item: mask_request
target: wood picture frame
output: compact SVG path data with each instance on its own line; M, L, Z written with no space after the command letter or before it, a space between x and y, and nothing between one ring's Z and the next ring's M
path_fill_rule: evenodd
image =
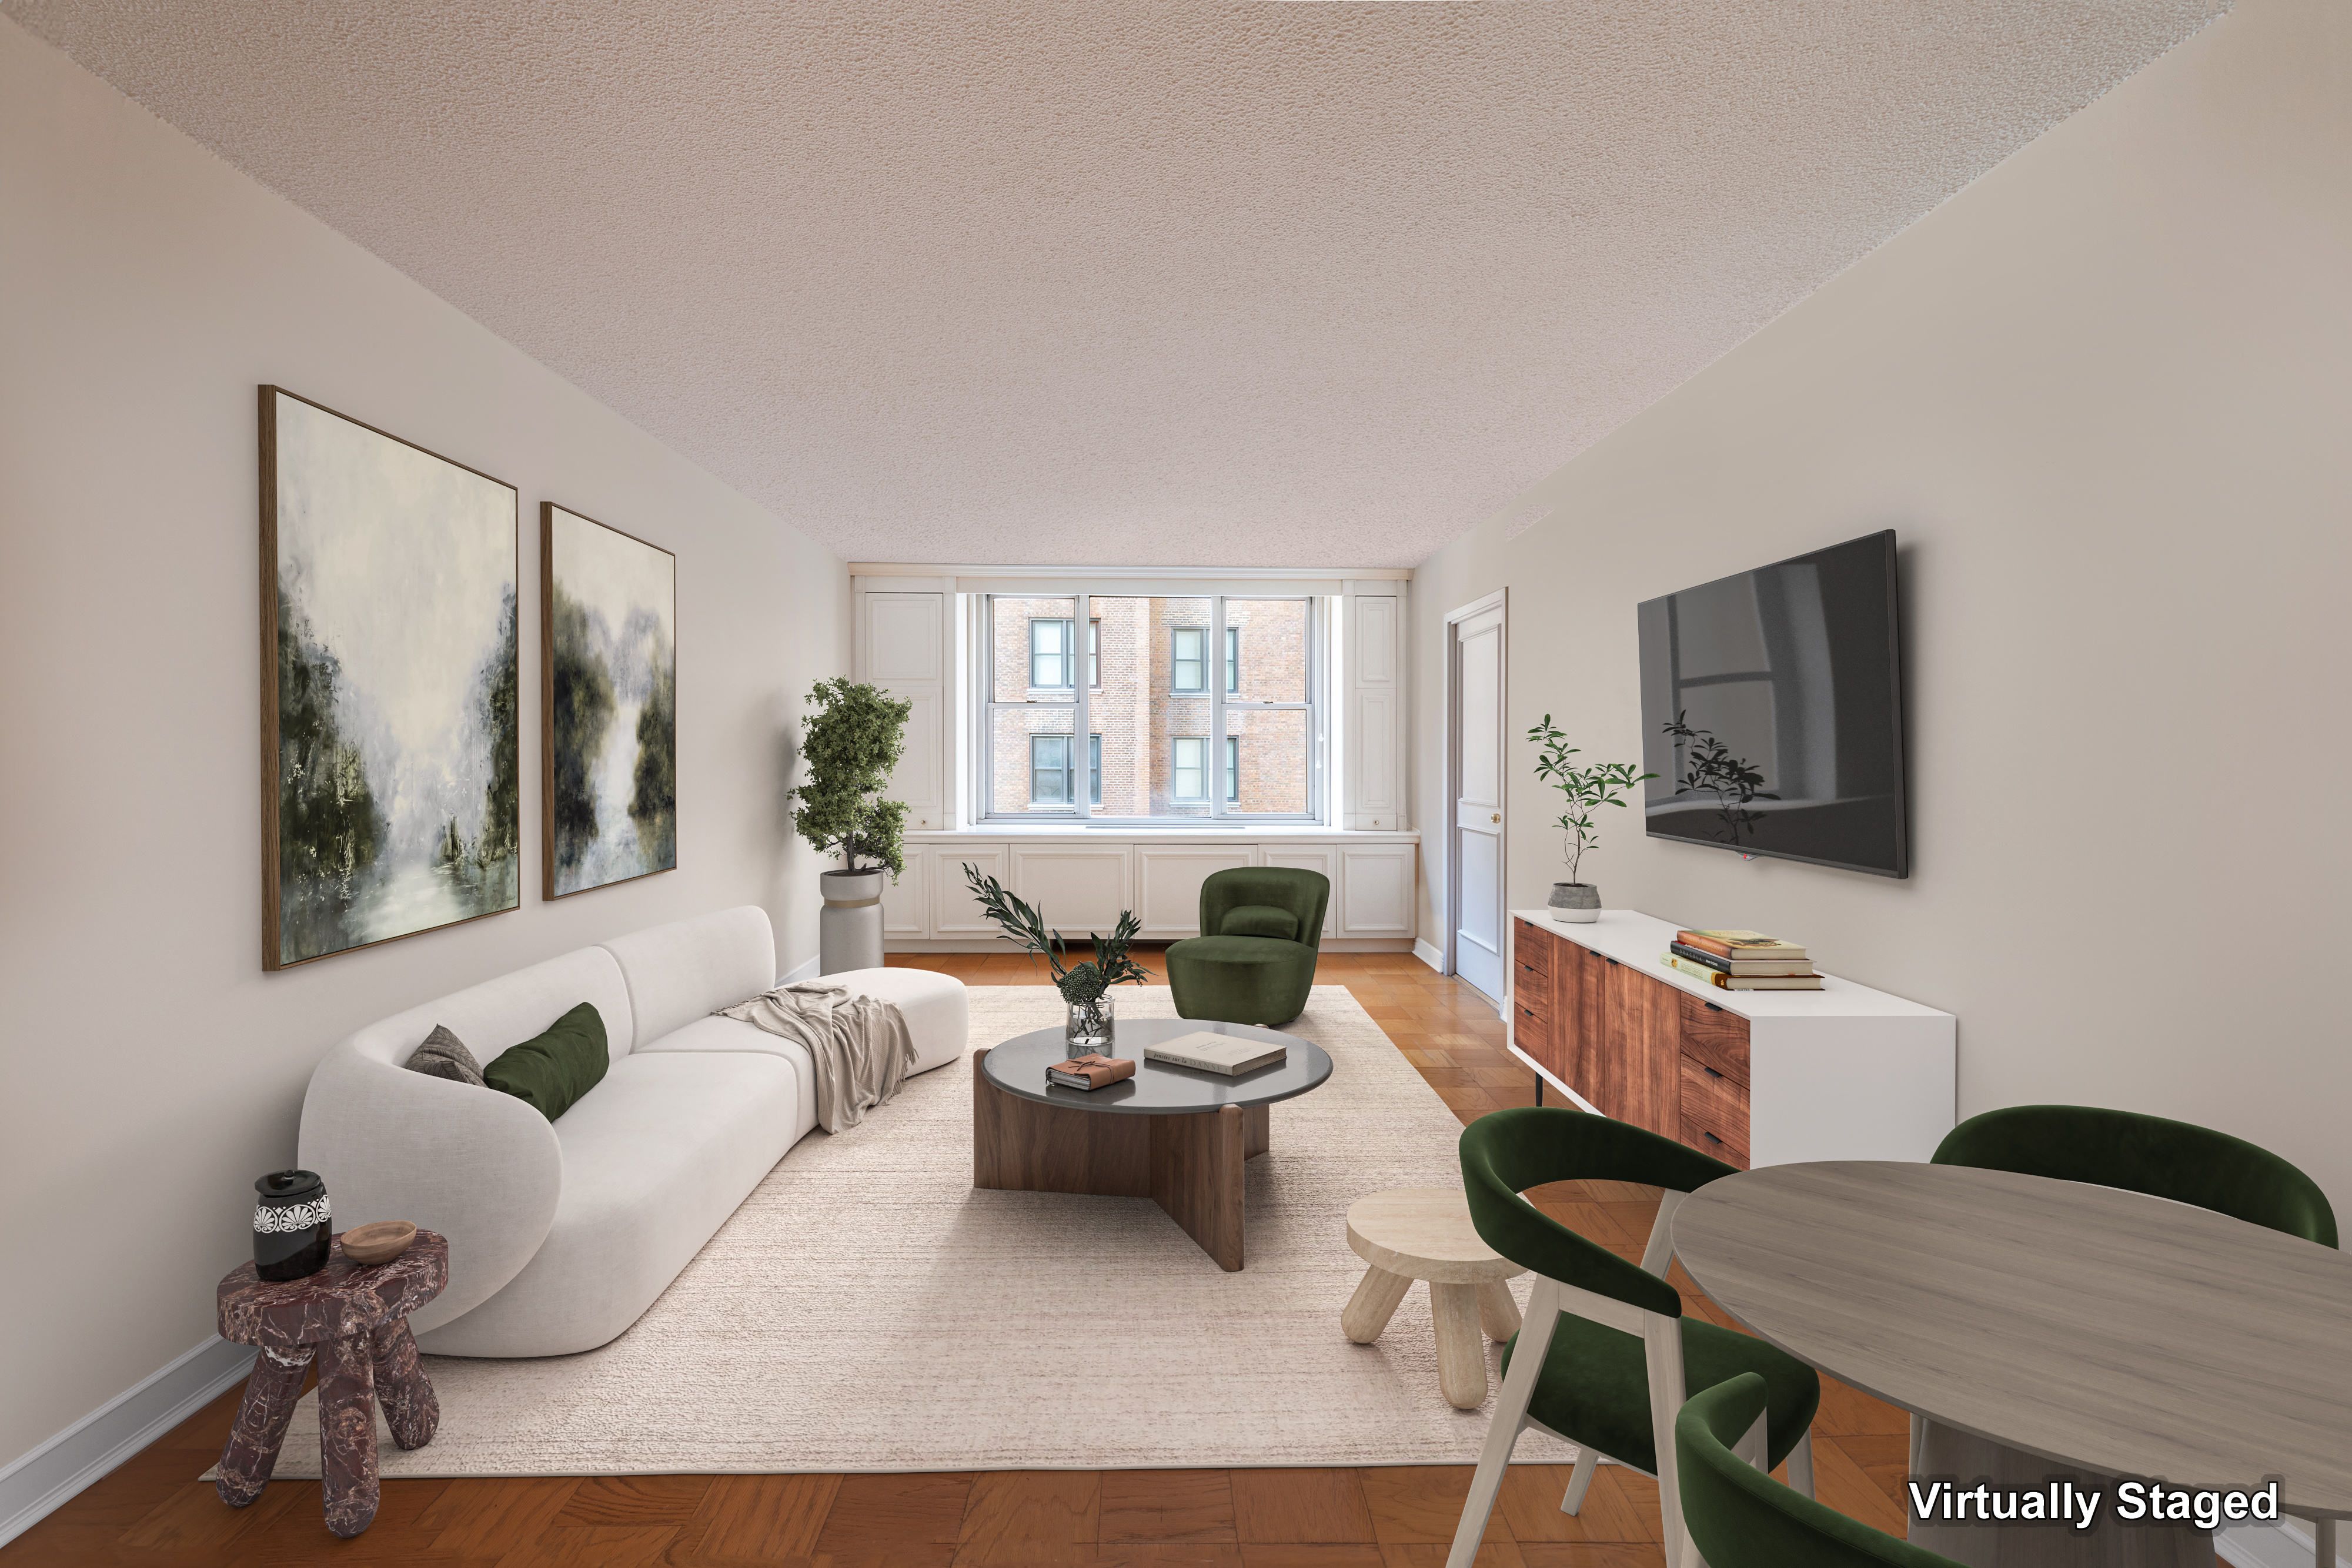
M258 386L260 706L263 968L271 972L520 907L519 645L520 510L515 486L280 387Z
M551 901L677 869L677 576L674 552L553 502L541 503L542 897Z

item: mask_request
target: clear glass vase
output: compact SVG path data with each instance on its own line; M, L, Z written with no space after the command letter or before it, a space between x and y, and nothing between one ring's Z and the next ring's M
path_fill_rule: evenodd
M1113 1047L1114 1027L1113 999L1106 994L1091 1001L1068 1003L1066 1042L1072 1059L1092 1052L1109 1055Z

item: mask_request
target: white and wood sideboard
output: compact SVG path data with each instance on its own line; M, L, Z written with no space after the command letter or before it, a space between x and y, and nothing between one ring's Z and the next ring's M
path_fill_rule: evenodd
M1592 924L1556 923L1539 909L1513 911L1508 1019L1510 1049L1542 1079L1547 1100L1557 1092L1592 1111L1673 1137L1741 1168L1815 1160L1926 1161L1956 1120L1956 1019L1952 1015L1828 975L1821 992L1733 992L1682 976L1658 963L1678 927L1633 911L1604 910Z
M1416 933L1417 834L1324 829L1133 831L1013 828L906 835L906 873L883 894L885 947L902 952L992 949L999 935L970 894L962 868L967 862L1043 911L1048 925L1076 939L1088 930L1108 933L1123 909L1137 912L1145 941L1171 941L1196 936L1201 883L1217 870L1252 866L1292 866L1318 871L1333 884L1321 939L1324 951L1410 951Z

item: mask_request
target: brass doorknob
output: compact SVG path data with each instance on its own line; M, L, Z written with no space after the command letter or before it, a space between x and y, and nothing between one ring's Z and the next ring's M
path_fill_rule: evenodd
M1497 823L1502 820L1498 812L1492 815L1491 821Z

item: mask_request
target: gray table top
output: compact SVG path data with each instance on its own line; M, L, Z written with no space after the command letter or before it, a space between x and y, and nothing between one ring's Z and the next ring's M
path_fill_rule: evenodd
M1843 1382L1937 1421L2068 1466L2198 1488L2256 1487L2276 1473L2287 1511L2352 1516L2352 1257L2210 1211L2118 1189L1967 1167L1878 1162L1829 1162L1769 1166L1714 1181L1684 1201L1672 1225L1677 1256L1706 1294L1761 1338Z
M982 1069L995 1086L1009 1093L1049 1104L1093 1111L1138 1114L1172 1114L1214 1111L1228 1105L1245 1109L1295 1097L1320 1086L1333 1071L1330 1056L1316 1044L1265 1029L1210 1020L1136 1019L1117 1021L1114 1046L1105 1055L1136 1060L1136 1076L1101 1090L1085 1091L1048 1086L1045 1068L1071 1058L1062 1027L1024 1034L988 1051ZM1286 1046L1286 1061L1232 1077L1145 1059L1144 1045L1202 1030Z

